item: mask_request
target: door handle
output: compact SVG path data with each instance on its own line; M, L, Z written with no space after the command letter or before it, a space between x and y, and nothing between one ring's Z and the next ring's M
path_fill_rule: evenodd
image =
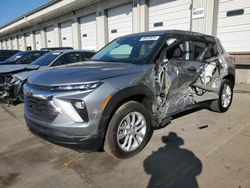
M197 69L194 67L188 67L188 69L186 70L193 72L197 72Z

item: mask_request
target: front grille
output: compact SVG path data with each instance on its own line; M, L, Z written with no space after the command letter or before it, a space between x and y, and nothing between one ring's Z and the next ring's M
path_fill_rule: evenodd
M26 96L25 99L25 108L28 112L30 116L38 120L46 122L52 122L55 120L59 113L54 107L48 100L41 99L30 96Z
M11 83L12 79L12 75L0 75L0 84L7 84Z

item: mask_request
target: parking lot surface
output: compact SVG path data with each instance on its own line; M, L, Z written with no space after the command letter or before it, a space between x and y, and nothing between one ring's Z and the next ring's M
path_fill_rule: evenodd
M155 131L153 136L144 150L134 157L126 160L120 160L114 159L104 152L82 151L77 151L73 149L55 145L32 134L27 128L23 118L23 105L14 106L0 105L0 187L58 187L62 188L75 187L120 187L203 187L207 188L214 187L233 187L250 188L250 149L249 145L250 141L250 92L243 89L250 86L241 86L239 90L234 93L234 99L231 107L229 111L223 114L215 113L205 109L196 111L173 120L166 128Z

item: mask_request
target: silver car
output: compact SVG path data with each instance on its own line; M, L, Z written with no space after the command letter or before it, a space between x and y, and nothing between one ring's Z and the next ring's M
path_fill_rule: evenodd
M58 51L49 52L31 63L27 65L0 65L0 99L5 102L13 104L16 104L23 101L23 92L22 88L24 84L29 76L35 73L43 70L52 69L58 67L62 67L74 64L74 63L86 61L90 59L95 53L94 51L84 50L56 50Z
M171 120L172 116L186 110L199 106L209 106L213 111L220 112L227 111L232 101L235 78L235 69L233 61L215 37L198 33L174 30L160 31L147 32L129 35L118 38L107 45L91 58L90 62L80 66L61 68L39 72L31 76L24 87L25 101L25 117L27 124L31 131L57 143L70 144L77 144L87 148L103 149L116 158L128 158L141 151L150 139L154 129L166 126Z

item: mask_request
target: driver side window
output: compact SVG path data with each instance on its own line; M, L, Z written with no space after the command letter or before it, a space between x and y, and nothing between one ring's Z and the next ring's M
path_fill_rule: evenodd
M192 61L199 61L208 46L207 45L205 42L198 41L184 40L182 41L180 41L175 44L172 44L173 46L169 48L166 52L165 59L171 60L175 60Z
M189 60L190 56L189 45L188 41L184 41L184 42L178 44L169 49L166 53L166 59L181 60Z
M215 43L211 44L213 43L210 43L211 46L209 50L206 54L204 58L206 60L208 60L212 58L216 58L219 54L217 46L217 44Z
M207 48L207 44L205 42L195 41L191 41L192 45L192 47L191 45L192 51L191 60L199 60L203 54L205 49Z

